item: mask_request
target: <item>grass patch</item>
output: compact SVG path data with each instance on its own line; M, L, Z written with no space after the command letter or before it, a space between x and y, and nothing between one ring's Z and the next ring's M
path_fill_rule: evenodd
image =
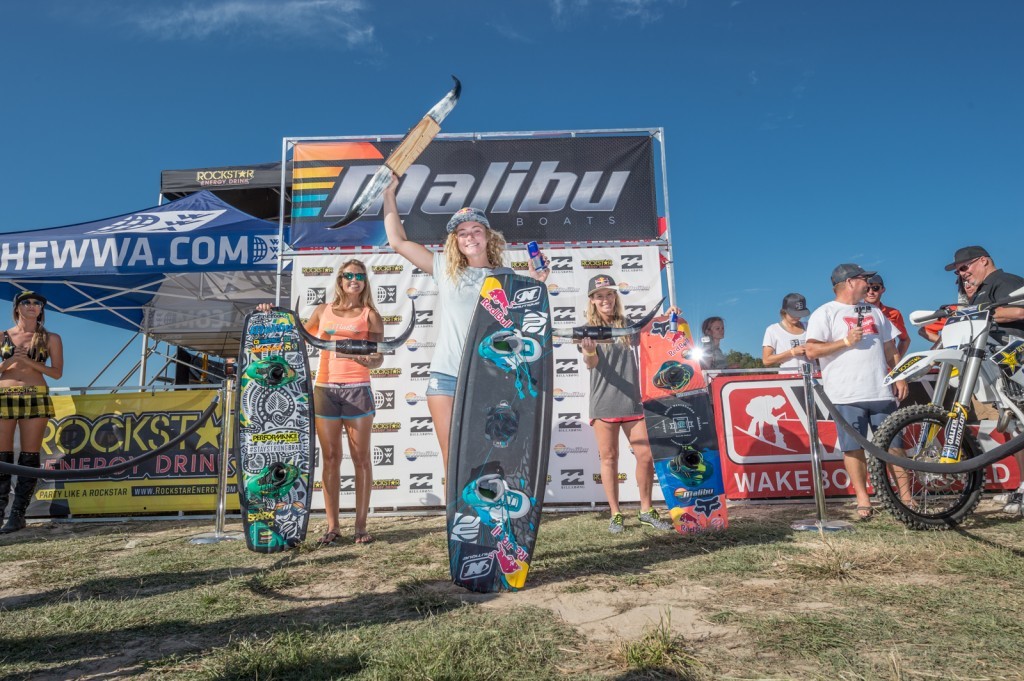
M554 679L734 678L841 679L1016 678L1024 637L1024 524L985 519L962 533L909 532L882 514L853 533L827 536L789 531L790 519L807 515L808 507L737 507L725 534L690 537L651 532L629 521L621 536L608 534L606 513L545 515L526 590L515 594L475 595L450 585L442 518L371 518L371 530L379 540L370 546L340 545L271 555L250 553L238 542L193 546L185 539L206 528L204 523L166 522L37 526L0 541L0 678L78 676L219 679L241 678L462 679L493 678Z

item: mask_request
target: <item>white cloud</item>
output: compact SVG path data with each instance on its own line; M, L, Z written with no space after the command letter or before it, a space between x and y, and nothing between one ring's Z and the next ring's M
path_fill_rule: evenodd
M678 0L594 0L551 0L551 5L556 23L566 20L570 14L579 14L592 8L600 8L619 18L632 19L637 19L644 23L650 23L661 18L661 8L665 5L672 4ZM681 4L685 8L688 0L682 0Z
M145 3L131 3L120 8L119 17L120 21L152 36L169 40L187 39L201 40L216 36L249 33L285 38L333 36L340 39L350 47L373 43L374 26L363 16L366 8L362 0L209 0L205 2L163 2L158 5Z

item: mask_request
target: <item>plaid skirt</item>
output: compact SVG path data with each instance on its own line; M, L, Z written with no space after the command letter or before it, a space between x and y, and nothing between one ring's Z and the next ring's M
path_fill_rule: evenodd
M53 403L47 386L9 386L0 388L0 419L27 419L44 417L52 419L55 415Z

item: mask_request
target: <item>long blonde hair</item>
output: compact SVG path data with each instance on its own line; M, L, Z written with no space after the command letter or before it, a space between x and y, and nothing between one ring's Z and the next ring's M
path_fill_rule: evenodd
M359 303L360 307L367 308L376 313L374 297L371 292L371 288L367 269L364 263L358 259L352 258L342 263L337 272L335 279L334 297L331 304L336 305L347 299L342 287L343 273L348 266L355 266L361 269L366 276L364 287L359 296Z
M598 310L593 296L589 296L586 313L587 324L593 326L609 326L622 328L628 325L628 321L625 315L620 293L615 292L615 305L613 315L610 323L606 323L601 314ZM629 336L620 337L617 342L627 346L632 344L633 338Z
M42 305L37 320L37 325L32 337L29 348L30 357L34 358L40 356L41 353L48 353L48 333L43 324L45 320L45 305ZM13 319L17 325L20 320L20 304L15 304L12 313Z
M458 248L456 230L453 230L448 236L444 245L443 250L446 261L445 273L452 282L458 282L464 272L468 267L468 259ZM485 227L487 235L486 253L489 267L494 268L501 267L503 255L506 245L506 241L502 233Z

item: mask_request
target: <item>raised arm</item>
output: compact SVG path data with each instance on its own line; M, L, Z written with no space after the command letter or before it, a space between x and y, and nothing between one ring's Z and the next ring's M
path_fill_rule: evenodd
M398 177L393 175L391 184L386 188L383 197L384 223L389 245L399 254L415 266L429 274L433 275L433 253L424 246L408 239L398 212L396 194L398 183Z

